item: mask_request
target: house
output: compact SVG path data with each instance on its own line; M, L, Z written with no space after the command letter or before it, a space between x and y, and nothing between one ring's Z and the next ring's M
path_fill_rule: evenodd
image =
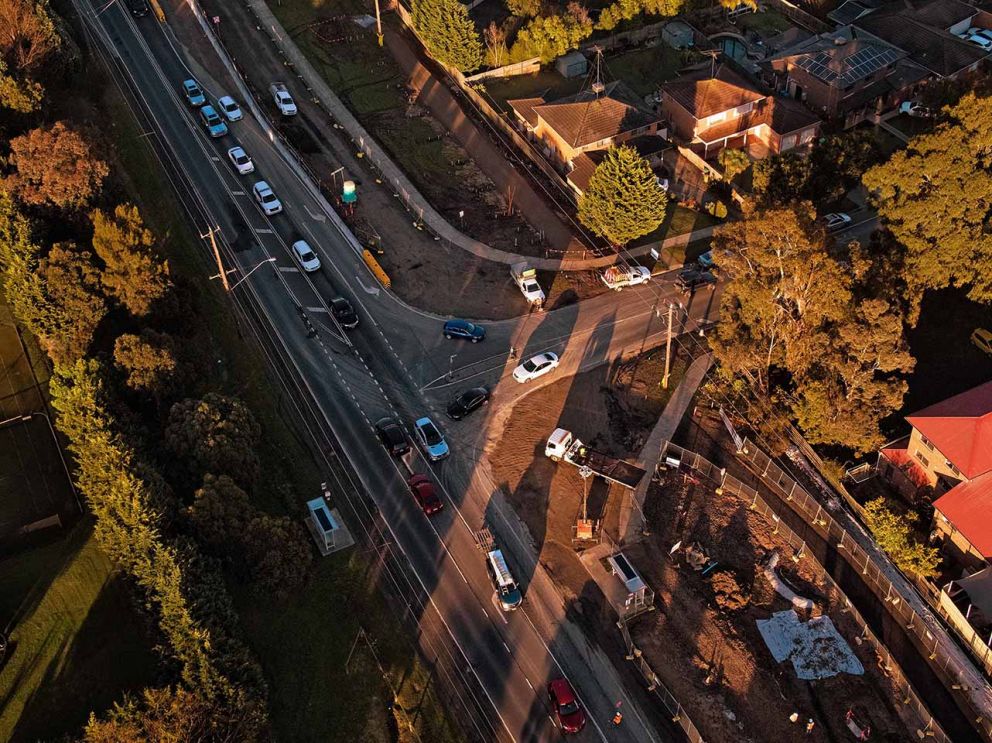
M711 74L708 69L690 73L661 86L661 111L670 128L671 135L678 138L697 154L706 159L716 156L723 148L747 148L754 157L761 157L782 152L812 142L819 132L820 119L801 104L784 97L767 95L724 64Z
M842 123L846 129L857 124L869 116L894 107L900 102L910 97L915 86L929 77L928 71L909 60L907 52L867 36L861 37L853 27L847 26L805 40L764 61L762 67L770 84L775 88L804 103L827 119Z
M571 168L566 177L568 184L579 196L583 194L596 167L606 155L607 150L597 150L579 153L571 162ZM669 143L660 136L642 135L624 142L625 145L632 147L655 169L662 164L662 157L665 150L670 148Z
M654 141L654 147L660 146L667 133L660 116L644 108L635 95L619 82L604 84L597 82L588 89L577 94L550 101L542 97L509 100L508 102L520 128L533 140L537 141L548 158L555 162L564 171L573 171L578 161L580 168L587 168L590 159L579 157L645 136Z
M934 488L934 528L958 559L966 565L984 565L992 556L992 382L988 382L906 417L912 428L909 436L882 449L879 454L878 472L904 492L923 487Z

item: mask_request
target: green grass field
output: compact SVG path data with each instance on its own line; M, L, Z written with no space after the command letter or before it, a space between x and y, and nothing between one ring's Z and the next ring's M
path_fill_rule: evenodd
M8 631L9 647L7 660L0 675L0 740L17 742L49 739L80 730L91 711L108 708L128 690L136 691L154 682L157 659L143 619L133 607L132 598L93 538L89 523L80 522L62 539L0 561L0 616Z

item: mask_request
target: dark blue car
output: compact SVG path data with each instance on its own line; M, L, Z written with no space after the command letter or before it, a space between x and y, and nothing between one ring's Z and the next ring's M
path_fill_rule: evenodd
M444 334L447 339L459 338L466 339L476 343L484 339L486 332L484 326L476 324L463 320L448 320L444 326Z

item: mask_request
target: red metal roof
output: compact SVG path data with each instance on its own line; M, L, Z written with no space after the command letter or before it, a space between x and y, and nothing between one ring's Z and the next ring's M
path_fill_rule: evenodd
M940 498L934 502L935 509L944 515L959 532L986 558L992 557L992 472L988 472L976 479L958 484Z
M992 381L972 389L924 409L905 419L926 437L967 479L972 480L992 470Z

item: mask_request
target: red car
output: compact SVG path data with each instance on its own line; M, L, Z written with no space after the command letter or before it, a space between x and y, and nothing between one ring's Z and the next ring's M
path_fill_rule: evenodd
M438 496L434 486L429 477L423 474L414 474L408 478L407 483L411 491L425 514L429 516L442 510L443 508L443 503Z
M563 733L579 733L586 725L586 715L578 700L570 683L567 679L562 678L551 681L547 688L549 698Z

